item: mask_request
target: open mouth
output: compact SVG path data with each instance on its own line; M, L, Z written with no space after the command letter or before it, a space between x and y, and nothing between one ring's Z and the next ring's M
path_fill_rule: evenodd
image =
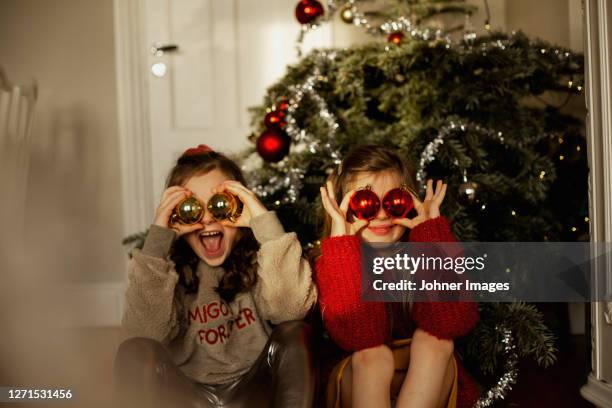
M204 250L204 254L208 257L213 258L222 255L223 251L223 232L217 230L215 231L204 231L199 234L199 238Z

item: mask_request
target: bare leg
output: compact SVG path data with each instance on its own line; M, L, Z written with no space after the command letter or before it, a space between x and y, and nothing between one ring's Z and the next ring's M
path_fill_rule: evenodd
M393 354L387 346L383 345L359 351L354 353L351 358L351 377L352 387L351 391L352 403L352 408L390 407L390 388L391 382L394 372L394 363Z
M448 400L455 376L453 356L451 355L446 366L446 369L443 374L442 381L440 385L438 397L436 405L426 405L432 407L443 408L447 406ZM422 401L422 398L415 398L415 394L423 391L419 389L411 389L408 379L408 376L405 376L402 382L400 392L397 401L396 407L401 408L414 407L413 401Z

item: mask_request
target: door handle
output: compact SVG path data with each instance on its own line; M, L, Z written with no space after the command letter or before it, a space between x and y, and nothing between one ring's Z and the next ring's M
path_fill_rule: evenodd
M170 53L178 51L179 47L178 45L174 44L169 44L155 43L150 49L151 54L155 56L160 57L164 55L166 53Z

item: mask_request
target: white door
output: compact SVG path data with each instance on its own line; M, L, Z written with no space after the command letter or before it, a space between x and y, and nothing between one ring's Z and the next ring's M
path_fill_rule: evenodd
M247 146L249 123L248 107L261 103L266 88L285 73L287 64L296 62L295 41L301 28L294 18L294 10L297 0L161 0L145 0L145 38L149 53L147 70L152 163L152 177L155 200L160 197L165 177L177 158L186 148L204 143L221 152L235 152ZM308 35L304 49L331 45L332 31L328 24ZM155 52L154 47L167 51Z

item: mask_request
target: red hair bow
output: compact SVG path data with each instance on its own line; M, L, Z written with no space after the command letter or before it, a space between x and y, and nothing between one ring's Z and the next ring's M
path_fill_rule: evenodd
M210 146L203 144L201 144L196 147L190 148L186 150L183 154L183 156L189 156L201 154L211 152L213 152L213 149L209 147Z

